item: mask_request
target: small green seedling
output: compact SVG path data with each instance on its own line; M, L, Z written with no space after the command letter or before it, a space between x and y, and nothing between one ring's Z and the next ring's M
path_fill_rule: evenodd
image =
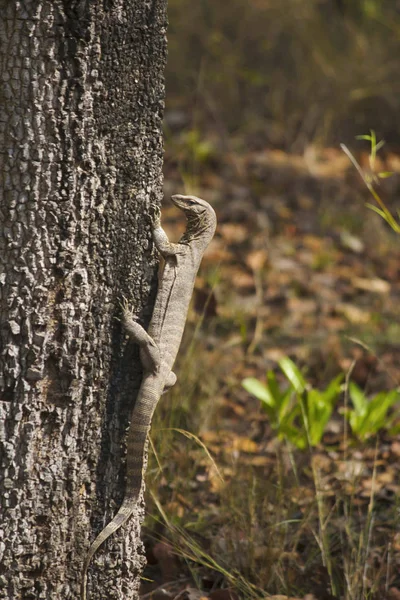
M242 384L245 389L261 401L262 405L270 420L272 428L276 430L279 439L286 439L301 449L319 444L336 404L341 388L342 374L333 379L324 391L313 389L305 380L300 370L287 356L279 361L279 365L289 384L282 391L273 371L268 371L265 384L254 378L247 378L243 380Z
M391 429L394 433L399 427L392 429L394 422L400 415L399 410L391 415L388 415L389 410L400 400L400 394L398 390L393 390L389 392L381 392L372 398L368 398L357 384L350 382L349 387L349 394L354 408L346 410L346 417L349 422L354 435L363 441L375 435L382 429Z
M306 448L307 445L316 446L320 443L326 427L336 405L341 389L341 385L343 378L343 374L340 374L330 382L327 388L321 391L310 387L306 382L298 368L289 358L286 357L279 362L281 368L292 385L295 390L298 404L301 410L303 429L303 434L298 440L296 445L301 448Z
M294 418L293 413L293 402L291 402L294 391L293 387L290 386L283 390L280 389L275 373L272 371L268 371L266 377L266 384L254 378L246 378L241 382L244 389L260 400L263 408L269 417L272 428L278 431L278 437L283 438L283 432Z
M370 152L369 156L370 170L368 171L363 170L361 166L348 148L344 144L340 144L342 150L343 150L357 170L377 205L368 203L365 205L383 218L398 235L400 232L400 213L395 219L374 187L379 184L381 180L392 176L395 173L386 171L380 172L376 172L375 168L375 164L377 153L385 143L384 140L377 142L375 131L371 130L369 135L361 135L356 137L356 139L368 141L370 144Z

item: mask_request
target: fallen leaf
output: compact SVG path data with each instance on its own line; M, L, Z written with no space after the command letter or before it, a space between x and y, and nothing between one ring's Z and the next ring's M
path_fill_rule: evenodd
M395 470L387 467L385 471L377 475L377 480L381 483L385 484L386 483L388 484L393 482L395 480L396 476Z
M304 246L314 251L320 251L323 247L325 243L325 239L322 238L314 235L305 235L303 239L303 242Z
M299 315L312 314L316 312L317 308L317 302L313 299L306 299L295 297L291 297L288 302L288 306L289 310Z
M246 259L246 264L255 272L261 270L265 265L267 261L268 257L268 253L263 250L257 250L248 253Z
M346 317L349 322L356 324L367 324L370 320L370 313L361 309L356 306L352 304L346 303L339 303L335 308L336 312L342 314Z
M348 231L344 230L340 234L341 242L344 247L349 249L358 254L363 252L365 248L364 244L361 239L351 234Z
M224 272L224 277L229 280L230 284L235 288L254 288L255 284L254 279L254 275L245 271L241 269L236 266L226 266Z
M227 243L240 243L246 241L248 238L248 228L244 225L236 223L225 223L219 226L219 231L223 238Z
M271 458L271 457L259 455L257 456L247 456L245 455L241 457L240 462L243 464L252 466L257 467L263 467L268 466L274 464L275 460L275 459Z
M333 460L324 454L316 453L311 456L311 460L313 465L316 469L319 469L326 472L330 472L331 471L333 466Z
M364 472L365 466L362 461L352 460L348 460L346 461L342 461L338 463L338 471L336 474L336 478L340 480L347 480L351 481L358 477Z
M352 283L356 288L364 290L381 294L386 294L390 292L390 285L387 281L377 278L370 279L358 277L353 277Z
M232 445L235 450L242 452L251 453L255 453L259 452L259 445L252 440L248 438L240 437L236 437L234 440Z
M400 156L397 156L399 155L393 153L389 153L386 158L386 164L387 170L396 172L400 172Z
M347 156L342 152L335 152L334 149L329 149L319 148L313 145L309 145L304 152L304 159L310 173L314 177L319 179L332 178L343 178L346 171L351 167Z

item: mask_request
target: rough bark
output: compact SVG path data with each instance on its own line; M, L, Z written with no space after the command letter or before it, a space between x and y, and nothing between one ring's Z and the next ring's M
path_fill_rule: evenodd
M83 558L90 543L114 513L124 494L124 436L140 378L138 355L125 338L118 320L120 298L125 295L144 322L150 313L156 261L150 234L151 217L162 196L162 150L161 127L164 93L163 74L166 52L166 0L0 0L0 195L0 523L0 599L77 599ZM139 537L141 508L125 529L113 536L99 553L89 573L89 599L137 598L138 577L143 561Z

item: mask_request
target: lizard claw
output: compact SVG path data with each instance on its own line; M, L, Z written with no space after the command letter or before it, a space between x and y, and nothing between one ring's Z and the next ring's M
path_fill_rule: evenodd
M161 211L160 206L156 205L154 206L155 210L153 220L153 228L155 229L160 227L161 225Z
M127 296L122 295L120 300L119 305L123 313L124 312L128 309L128 301L126 297Z
M129 302L127 298L123 295L121 295L121 299L119 303L119 306L121 310L122 314L122 318L117 318L117 320L124 321L128 317L129 317L133 320L137 320L137 317L133 315L131 310L129 307Z

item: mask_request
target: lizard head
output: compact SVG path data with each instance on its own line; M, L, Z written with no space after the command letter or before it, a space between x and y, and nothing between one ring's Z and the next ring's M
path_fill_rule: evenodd
M214 235L216 224L216 216L214 211L210 204L203 200L195 196L175 195L171 197L171 201L184 212L187 220L187 229L181 241L182 243L189 242L196 239L203 239L206 245Z

